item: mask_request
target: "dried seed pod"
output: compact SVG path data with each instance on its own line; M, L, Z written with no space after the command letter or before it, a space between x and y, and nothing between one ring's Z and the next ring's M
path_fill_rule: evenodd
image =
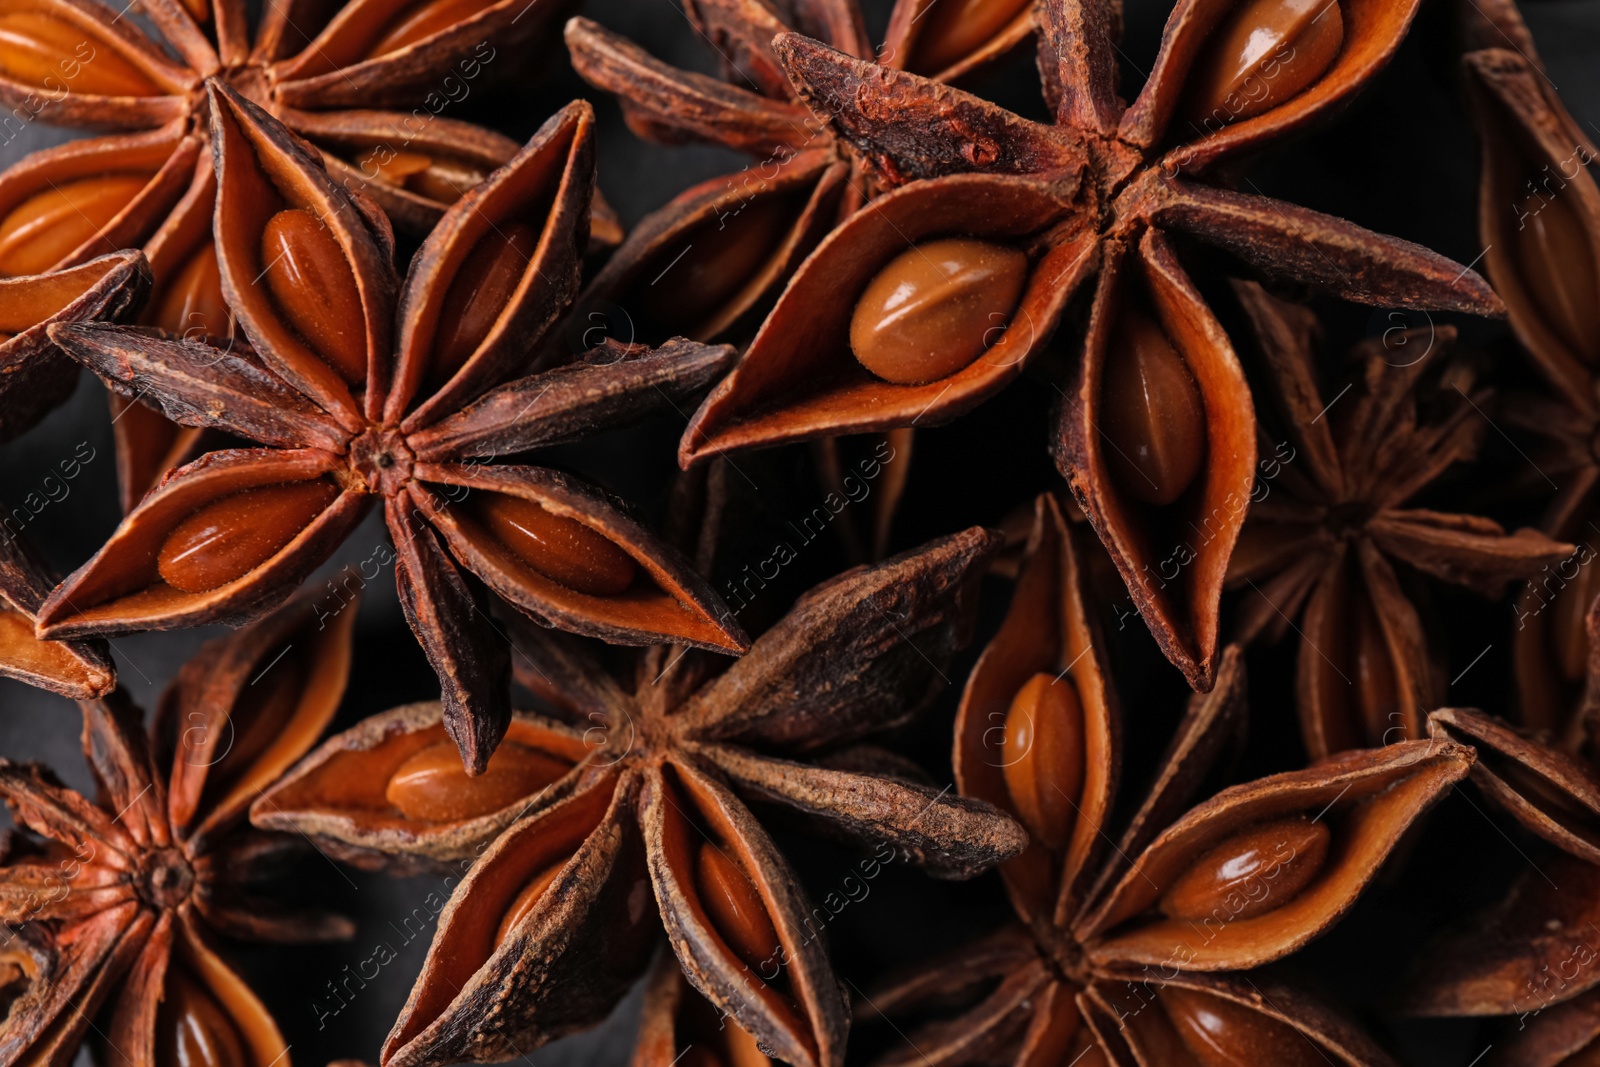
M1269 821L1237 832L1202 855L1164 891L1158 906L1164 915L1175 920L1202 921L1233 904L1230 898L1245 897L1231 916L1245 920L1291 902L1320 875L1327 856L1330 833L1325 823L1313 822L1302 814Z
M591 743L581 732L528 713L514 713L505 738L481 776L466 777L445 728L439 703L405 705L369 719L325 742L261 795L252 808L252 821L261 828L303 832L328 852L359 866L405 872L421 869L445 870L474 857L483 846L520 817L537 812L567 794L576 779L568 775L591 751Z
M1344 18L1340 3L1321 3L1314 0L1247 0L1236 5L1203 43L1198 69L1191 73L1191 94L1187 107L1191 120L1206 128L1253 117L1283 104L1322 78L1336 59L1344 38Z
M1072 826L1084 773L1084 739L1083 710L1073 681L1039 672L1026 682L1013 700L1004 722L1005 737L1001 748L1002 766L1009 796L1025 826L1050 851L1061 851Z
M289 1050L269 1011L212 945L217 934L257 941L316 941L349 938L354 925L338 916L294 913L263 905L259 888L299 850L290 842L255 833L242 822L250 798L311 746L339 703L348 675L353 611L341 620L322 620L312 599L303 598L260 625L209 642L165 690L153 730L146 735L143 712L119 695L83 703L84 750L101 797L91 804L42 768L0 761L0 793L19 815L16 836L0 871L7 925L48 929L48 937L11 937L11 956L26 973L29 955L47 989L27 989L10 1006L6 1032L21 1054L43 1064L69 1061L91 1027L137 1067L179 1062L221 1067L263 1067L286 1058ZM36 891L46 885L62 890L47 896ZM256 725L269 727L273 736L260 738ZM50 842L38 848L31 833Z
M1102 397L1103 431L1110 449L1106 457L1120 489L1142 503L1159 506L1171 505L1186 491L1205 464L1207 436L1204 403L1192 373L1157 321L1136 306L1126 309L1113 331L1105 365Z
M538 374L515 378L578 288L594 178L592 111L579 101L555 116L507 163L448 210L416 255L398 303L391 231L373 204L336 182L305 142L223 81L209 83L217 180L212 217L222 290L248 345L139 332L85 331L55 337L123 394L139 396L185 427L229 432L263 447L211 453L169 474L131 512L104 549L59 590L41 625L55 637L251 619L266 611L323 561L371 505L382 502L395 549L396 579L408 617L442 680L446 719L469 773L482 773L510 718L505 637L488 622L465 567L497 595L545 623L631 644L670 640L737 653L748 640L702 579L611 498L573 479L536 467L480 462L582 438L695 396L730 363L734 352L679 341L655 351L612 343ZM192 229L160 245L168 268L198 247L209 185L198 184L183 217ZM322 283L316 301L290 282L295 274L352 281L353 289ZM263 246L275 242L286 249L260 277Z
M729 1067L768 1067L773 1062L757 1047L755 1039L732 1018L720 1015L685 979L680 965L670 953L658 953L647 979L644 1007L631 1067Z
M1305 771L1289 772L1223 791L1163 831L1081 925L1091 959L1133 964L1157 963L1181 952L1188 969L1205 972L1248 968L1282 957L1325 931L1372 878L1408 827L1472 768L1472 750L1450 742L1420 740L1396 743L1383 749L1348 752ZM1242 852L1249 839L1240 832L1269 821L1301 818L1330 822L1326 862L1310 864L1320 849L1304 830L1307 855L1275 855L1261 866L1254 884L1222 891L1204 926L1216 936L1196 936L1192 922L1149 914L1167 894L1184 895L1197 864L1207 864L1212 850Z

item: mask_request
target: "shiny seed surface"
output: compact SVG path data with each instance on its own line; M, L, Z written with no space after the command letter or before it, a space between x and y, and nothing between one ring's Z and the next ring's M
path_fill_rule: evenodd
M1173 503L1189 487L1205 463L1207 434L1204 401L1189 367L1157 321L1142 309L1129 307L1118 322L1105 358L1101 403L1102 450L1116 486L1139 501L1158 506Z
M1217 996L1169 985L1160 989L1158 1001L1164 1008L1184 1044L1202 1067L1324 1067L1329 1061L1310 1040L1289 1025Z
M582 523L553 514L535 502L501 493L478 492L468 499L481 524L519 560L545 577L583 594L595 596L614 596L626 590L633 582L637 568L631 556L601 534Z
M540 750L506 740L492 754L485 772L475 777L467 775L454 742L442 741L415 752L391 775L385 790L386 800L409 819L432 822L451 822L474 818L502 809L556 781L569 769L569 765Z
M642 310L650 320L678 330L691 331L733 299L779 248L792 220L791 200L783 196L769 196L747 202L699 225L666 251L677 259L669 259L657 277L643 279L638 294Z
M293 207L274 214L264 228L261 252L263 274L278 308L315 353L352 385L360 385L366 378L365 320L354 272L332 232L310 211Z
M1571 194L1564 189L1549 197L1531 196L1516 205L1520 227L1514 234L1514 255L1522 278L1545 324L1581 359L1593 363L1600 361L1600 280L1586 225L1569 198Z
M1253 117L1278 106L1310 87L1331 67L1340 50L1344 34L1343 14L1337 0L1243 0L1207 40L1186 88L1189 116L1207 132L1233 121Z
M248 1067L250 1062L237 1026L226 1013L216 998L185 971L172 964L168 970L163 999L157 1011L156 1028L156 1062L162 1067Z
M23 201L0 221L0 274L14 276L44 272L93 237L137 196L148 182L151 175L136 173L116 173L62 182Z
M192 337L228 338L232 333L232 319L221 289L220 272L214 244L208 240L195 251L160 293L158 302L149 318L150 324L172 333Z
M919 384L945 378L967 367L1004 336L1002 331L1017 307L1027 278L1028 262L1022 251L992 242L967 237L927 241L895 256L870 282L856 304L850 327L851 348L859 362L876 377L898 384Z
M425 39L475 15L491 6L494 0L427 0L403 10L368 49L366 55L371 58L387 55Z
M1032 836L1054 852L1063 848L1070 837L1081 792L1085 760L1083 709L1071 677L1039 673L1026 682L1013 700L1006 717L1002 755L1004 776L1015 810Z
M539 233L526 223L512 222L492 229L479 240L462 264L450 286L442 306L433 344L430 378L437 386L444 383L459 370L487 336L528 269L538 243Z
M506 939L519 922L532 910L560 873L568 859L563 858L539 872L516 896L497 928L494 944L497 949Z
M94 41L79 27L38 10L17 10L0 15L0 72L13 80L38 87L91 95L130 97L159 95L161 91L140 69L102 41Z
M703 840L699 846L694 871L696 891L712 925L739 957L754 970L769 972L779 958L780 944L774 926L754 883L742 868L722 848Z
M918 31L912 50L912 60L907 69L930 77L971 55L1003 29L1029 6L1028 0L934 0L930 10L921 16L922 26Z
M205 505L178 524L167 537L157 555L159 577L175 588L188 593L201 593L236 580L265 562L291 541L338 497L336 485L324 479L251 488Z
M1237 832L1207 851L1164 892L1159 909L1171 919L1197 921L1218 916L1227 921L1246 919L1277 909L1297 897L1319 874L1326 858L1331 834L1326 823L1298 815L1266 822Z

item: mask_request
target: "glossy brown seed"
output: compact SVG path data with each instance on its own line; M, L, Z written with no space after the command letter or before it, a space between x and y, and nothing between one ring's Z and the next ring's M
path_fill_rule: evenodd
M483 775L468 777L454 741L441 741L413 753L391 776L385 789L386 800L409 819L432 822L451 822L469 819L500 810L534 794L563 776L571 766L537 749L509 741L503 742L494 752Z
M1196 921L1220 916L1226 921L1246 919L1280 908L1300 894L1319 874L1327 855L1330 833L1326 824L1297 814L1240 830L1207 851L1168 887L1160 902L1160 910L1171 919Z
M0 14L0 72L12 80L42 88L91 95L136 97L158 95L161 90L138 68L102 41L91 41L82 29L40 11L23 9Z
M206 776L208 792L224 788L252 766L282 736L300 705L310 671L306 648L291 645L280 654L244 687L233 707L221 745L209 756L216 761ZM182 737L186 747L196 746L204 740L197 731L184 730Z
M1204 400L1186 363L1155 318L1131 305L1119 320L1106 353L1101 402L1102 448L1117 488L1139 500L1154 505L1172 504L1190 485L1205 463L1207 430Z
M205 337L226 338L232 336L232 318L222 293L219 267L214 244L208 240L195 251L161 292L159 300L147 318L148 323L166 331L198 339Z
M381 144L358 156L355 163L362 174L391 186L402 188L442 204L452 204L469 189L483 180L487 174L486 170L458 161L406 150L397 151Z
M1520 222L1513 241L1514 256L1524 284L1540 312L1544 324L1559 336L1578 357L1592 363L1600 359L1600 281L1586 223L1574 208L1565 190L1550 196L1531 195L1517 205L1516 216Z
M91 238L133 201L150 179L150 174L124 172L62 182L21 202L0 223L0 274L14 276L44 272Z
M328 363L352 386L364 382L366 374L365 320L353 270L331 231L309 210L293 208L280 211L269 219L263 231L261 253L262 271L275 301L290 324L305 339L316 356Z
M1002 757L1003 773L1013 806L1031 835L1052 851L1059 851L1069 839L1081 790L1085 758L1083 710L1071 677L1039 673L1024 684L1013 700L1006 717Z
M448 381L476 350L506 307L531 262L540 234L526 223L512 222L490 230L476 244L454 278L441 307L430 367L430 379L437 385Z
M1600 569L1592 559L1582 565L1572 580L1556 594L1552 607L1553 615L1549 646L1561 676L1570 682L1580 681L1587 676L1590 643L1587 627L1587 615L1600 591Z
M695 867L695 887L701 903L713 927L744 962L759 973L768 973L779 957L780 946L775 928L754 883L738 863L728 855L726 850L709 841L702 841L699 846Z
M168 584L184 592L196 593L215 588L244 576L282 549L335 500L340 490L325 478L248 489L205 505L178 524L167 537L157 556L157 572Z
M950 238L921 243L895 257L871 280L856 304L850 327L851 346L857 359L875 376L901 385L938 381L970 365L991 346L1002 343L1003 331L1019 301L1028 273L1028 261L1022 251L992 242L968 238Z
M539 872L519 893L505 913L497 929L494 945L497 949L506 939L519 922L528 914L560 873L568 860L563 858Z
M490 7L496 0L427 0L404 9L366 51L367 59L383 56L414 44L469 18Z
M1329 69L1340 50L1344 34L1343 16L1338 0L1243 0L1204 44L1204 52L1188 84L1189 116L1207 131L1229 122L1258 115L1287 101L1312 85Z
M553 514L535 502L504 494L479 491L469 498L471 509L484 527L520 561L547 578L576 591L593 596L613 596L626 590L633 582L638 566L625 551L596 531L579 522Z
M249 1067L250 1062L237 1026L222 1008L217 999L181 968L174 966L168 970L163 999L158 1008L156 1024L156 1062L164 1067Z
M920 17L923 25L918 31L907 68L917 73L933 75L971 55L998 33L1029 6L1029 0L934 0L932 6Z
M746 203L693 229L667 251L675 256L658 276L651 279L637 292L641 309L650 321L681 331L690 331L715 314L755 276L780 245L793 218L792 205L787 197L767 196Z
M1200 1067L1253 1067L1270 1064L1274 1067L1324 1067L1329 1061L1308 1038L1287 1024L1214 995L1168 985L1160 989L1159 1000L1183 1043L1192 1054Z
M1355 631L1347 637L1355 653L1350 667L1357 711L1368 743L1376 745L1409 738L1402 736L1401 725L1399 683L1383 630L1370 597L1357 593L1353 597L1352 621Z

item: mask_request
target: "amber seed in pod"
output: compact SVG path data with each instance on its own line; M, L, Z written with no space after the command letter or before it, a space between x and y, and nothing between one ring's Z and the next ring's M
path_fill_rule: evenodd
M65 20L53 17L43 11L22 9L0 14L0 72L14 81L47 89L58 89L65 83L73 94L135 97L160 95L161 91L142 71L110 47L93 48L92 61L84 61L80 49L88 43L84 31ZM63 57L71 57L70 66L75 69L69 81L63 68Z
M775 195L754 199L699 225L684 236L683 247L664 272L638 289L641 309L650 321L684 330L694 330L737 295L773 254L786 234L792 215L790 198Z
M219 267L214 243L207 241L192 254L162 292L159 302L149 316L149 323L170 333L192 336L226 338L232 335L232 318L222 293Z
M921 18L926 21L917 33L908 70L927 75L934 75L972 54L1002 30L1028 6L1028 0L933 0L932 6Z
M506 494L481 492L469 497L469 506L482 525L521 562L551 580L590 596L613 596L626 590L634 579L637 568L631 556L601 534L582 523L553 514L538 503Z
M149 181L149 174L114 173L62 182L21 202L0 223L0 275L15 276L44 272L85 243L129 205Z
M156 1062L166 1067L248 1067L249 1063L238 1028L213 995L177 965L168 968L163 998L158 1008L156 1024Z
M1310 87L1333 65L1344 38L1343 15L1338 0L1243 0L1208 38L1188 84L1188 115L1207 132L1233 121L1252 117L1282 104Z
M1027 681L1014 697L1006 716L1001 767L1014 808L1031 835L1051 851L1059 851L1066 845L1073 825L1084 773L1085 749L1083 710L1075 685L1065 673L1060 678L1040 672Z
M1198 1067L1239 1067L1246 1064L1270 1064L1274 1067L1326 1067L1327 1059L1307 1037L1287 1024L1217 996L1166 984L1159 990L1158 999L1183 1043L1198 1062Z
M1118 488L1137 499L1156 506L1172 504L1190 486L1206 460L1207 427L1203 398L1188 366L1158 322L1140 308L1130 306L1120 317L1105 356L1101 402L1102 451Z
M500 314L505 309L529 265L538 241L538 232L525 223L513 222L488 231L477 243L456 274L443 301L434 338L429 378L436 386L446 383L465 363L487 336Z
M562 858L539 872L518 894L507 909L497 929L494 944L497 949L502 944L516 926L535 906L565 866L568 858Z
M1169 919L1195 921L1217 917L1229 921L1248 919L1276 909L1296 898L1318 876L1326 859L1331 835L1326 823L1297 815L1270 821L1238 831L1208 850L1169 886L1161 898L1159 908Z
M296 331L309 343L311 349L351 385L359 385L367 377L365 320L355 276L350 264L333 233L310 210L291 208L273 214L263 230L261 252L262 270L276 304Z
M1515 214L1519 226L1513 241L1514 257L1524 284L1548 327L1582 359L1592 364L1600 358L1600 282L1586 224L1573 205L1566 189L1547 198L1534 193L1517 204Z
M695 863L695 884L698 896L714 927L746 964L760 972L773 966L779 957L780 943L770 917L753 882L740 865L712 842L701 841Z
M211 502L187 517L168 534L157 555L157 572L168 584L184 592L199 593L227 584L251 572L290 542L336 499L340 492L332 482L320 479L256 487Z
M468 776L453 741L440 741L414 753L393 772L386 786L385 799L409 819L431 822L453 822L469 819L500 810L554 782L567 772L569 765L537 749L507 740L494 751L483 774Z
M944 378L969 366L992 345L1003 343L1004 329L1017 307L1027 278L1028 260L1022 251L990 241L968 238L948 238L919 243L889 261L867 285L855 306L850 327L850 343L857 360L876 377L897 384L920 384Z

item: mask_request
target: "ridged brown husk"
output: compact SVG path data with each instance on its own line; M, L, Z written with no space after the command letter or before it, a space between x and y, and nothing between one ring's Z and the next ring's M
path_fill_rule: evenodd
M442 29L382 55L370 54L386 32L418 12L426 0L353 0L341 7L267 4L253 28L243 0L156 0L141 6L148 23L123 19L119 8L90 0L42 0L28 9L84 35L74 52L47 40L30 70L54 57L56 72L37 84L0 73L0 101L17 116L59 124L119 131L32 153L0 174L0 220L36 194L58 189L77 179L132 173L148 180L98 229L87 214L72 236L82 239L55 264L70 267L119 248L143 247L155 279L149 322L177 333L227 335L231 323L162 320L164 297L213 238L211 221L216 184L209 145L205 80L220 77L317 148L337 181L372 196L401 229L423 235L461 193L516 153L517 143L492 131L438 114L446 104L499 79L522 51L551 36L575 5L569 0L490 0ZM123 495L130 508L169 468L198 454L190 437L147 411L117 420ZM143 81L120 95L99 95L74 82L103 50L131 67Z
M1476 386L1474 372L1454 355L1455 331L1449 326L1423 327L1364 342L1350 353L1348 383L1326 398L1320 388L1316 351L1321 329L1310 309L1277 299L1252 282L1235 285L1254 328L1261 365L1262 478L1252 492L1249 516L1227 572L1227 587L1243 591L1234 633L1239 641L1281 640L1292 627L1298 636L1296 699L1304 744L1313 761L1344 749L1422 738L1426 714L1445 699L1446 679L1437 638L1425 629L1410 570L1498 598L1511 584L1567 557L1574 549L1529 528L1509 533L1486 517L1406 506L1455 464L1473 459L1488 425L1483 414L1492 393Z
M63 786L44 766L0 761L0 793L25 836L15 840L0 873L0 915L12 935L7 955L29 978L0 1032L0 1062L67 1067L91 1026L129 1063L155 1067L158 1043L171 1043L157 1006L183 996L182 986L199 986L233 1029L250 1067L288 1062L286 1045L268 1010L214 948L216 935L260 941L310 942L350 937L354 925L337 915L288 912L250 889L306 849L292 837L260 833L243 822L251 797L310 748L337 708L349 673L352 610L321 627L315 604L303 598L249 630L206 644L164 692L153 738L147 738L139 709L117 696L84 704L84 751L101 791L94 802Z
M37 612L57 580L36 557L22 535L34 501L27 499L21 507L0 517L0 674L78 701L103 697L117 686L115 667L104 642L96 640L42 640L35 635Z
M0 440L9 440L29 429L70 395L78 377L78 364L64 357L48 335L49 324L72 322L122 322L136 314L144 302L151 284L150 266L138 252L115 252L72 266L35 275L0 277Z
M1416 4L1346 4L1343 46L1325 72L1301 92L1262 113L1191 135L1174 116L1206 37L1233 5L1217 0L1185 0L1172 12L1152 74L1131 106L1116 96L1115 5L1097 0L1049 0L1039 6L1039 65L1056 125L1036 124L959 90L867 62L797 33L782 34L773 47L804 101L855 153L876 184L888 190L827 237L798 270L741 362L701 406L679 446L686 465L720 452L853 432L946 422L980 403L1015 378L1049 341L1075 293L1093 293L1073 381L1064 382L1052 444L1058 465L1122 574L1136 605L1170 660L1202 691L1214 680L1222 577L1241 523L1256 460L1249 392L1230 343L1178 259L1177 243L1187 236L1222 249L1266 276L1309 284L1351 301L1500 314L1500 302L1478 276L1430 252L1323 215L1217 184L1219 166L1286 137L1341 106L1385 64L1403 38ZM847 335L853 306L874 273L909 244L950 233L978 237L1026 252L1030 272L1022 297L998 341L961 371L921 385L891 385L872 376L853 358ZM1119 321L1138 306L1148 307L1193 380L1204 414L1204 461L1184 492L1167 505L1143 505L1119 485L1102 450L1102 381ZM1186 546L1194 551L1170 583L1151 580L1161 564ZM1217 532L1198 548L1171 532L1214 523Z
M120 393L137 393L179 425L221 430L261 446L212 452L168 475L122 523L103 549L64 582L40 610L40 636L71 637L251 620L274 607L333 552L375 502L386 511L402 605L440 679L446 726L472 772L481 771L510 720L506 641L479 606L486 590L542 623L626 644L669 640L736 653L746 648L746 637L684 558L651 535L620 503L576 478L537 466L490 461L585 437L696 396L728 366L732 350L675 341L653 350L610 343L551 369L527 375L528 356L570 303L577 286L594 181L593 111L577 101L548 121L513 159L451 207L415 256L404 282L394 274L389 224L371 203L336 182L292 132L221 82L211 82L212 141L220 183L215 216L223 287L251 350L218 347L128 328L53 327L55 340ZM295 328L262 281L257 249L274 197L323 221L354 274L366 370L352 386ZM313 519L259 565L205 592L183 592L161 578L155 553L178 524L199 508L254 487L320 481L337 494ZM589 595L543 576L468 514L476 499L529 501L608 540L632 562L631 584L613 596ZM436 367L435 337L462 264L497 234L524 225L538 240L506 304L459 367ZM272 528L269 508L254 521Z
M894 1018L946 1004L941 1020L907 1031L908 1040L880 1061L886 1064L1069 1063L1082 1056L1123 1067L1214 1063L1391 1064L1387 1055L1353 1022L1310 996L1247 972L1290 954L1332 927L1357 899L1415 821L1470 770L1473 751L1453 742L1414 741L1340 756L1309 770L1285 773L1225 789L1193 808L1188 807L1218 760L1240 741L1246 717L1243 666L1237 647L1225 649L1213 691L1194 695L1149 787L1120 834L1108 827L1117 787L1119 719L1103 641L1085 598L1084 556L1053 498L1042 497L1008 617L969 678L958 721L954 757L961 791L1027 818L1028 804L1012 792L1012 767L1028 756L1008 749L1012 698L1040 673L1074 692L1077 721L1057 722L1058 731L1078 738L1082 772L1073 783L1049 776L1044 784L1070 788L1066 826L1037 827L1028 851L1000 868L1018 918L1016 924L868 994L870 1011ZM1284 899L1278 906L1245 914L1247 901L1269 900L1275 875L1258 869L1261 897L1248 882L1235 885L1203 920L1172 920L1156 909L1171 886L1213 848L1245 829L1289 815L1329 824L1333 843L1310 881L1292 885L1280 866ZM1035 721L1033 743L1051 732Z
M539 692L560 695L559 708L575 724L562 735L591 746L568 775L520 801L524 815L502 833L480 824L473 862L443 913L421 975L384 1048L382 1063L400 1067L511 1059L555 1037L600 1022L645 968L662 929L690 984L776 1058L795 1064L839 1064L844 1054L848 1012L806 895L757 814L773 806L835 836L867 847L875 864L910 862L940 877L969 878L1020 852L1026 840L1019 826L990 805L923 784L857 741L920 712L938 694L954 653L970 638L976 588L999 537L975 527L869 568L856 568L810 591L727 670L706 653L661 645L638 656L632 678L613 675L580 641L557 634L519 648L522 680ZM381 744L356 754L357 741L380 731L370 722L335 740L255 808L258 819L292 789L325 814L307 820L275 809L268 823L311 830L363 849L387 848L405 869L432 847L424 833L394 834L380 844L353 817L346 832L332 789L317 798L317 760L340 750L362 777L383 778L360 761L385 759ZM740 942L710 903L701 872L712 850L749 882L746 905L764 914L777 945L771 957L752 960L729 945ZM507 919L512 901L543 872L554 879L519 920Z
M659 952L646 981L643 1006L630 1067L673 1067L683 1061L722 1067L769 1067L774 1062L757 1047L756 1041L733 1020L723 1016L688 983L676 958L669 952Z
M1505 301L1514 335L1549 391L1511 394L1500 406L1500 421L1535 437L1530 466L1515 480L1536 495L1552 495L1540 525L1551 537L1579 544L1576 556L1542 572L1520 592L1513 643L1518 719L1569 748L1582 741L1584 716L1580 711L1587 662L1585 616L1596 591L1590 566L1600 542L1595 524L1600 515L1600 467L1594 451L1600 416L1595 384L1600 381L1600 336L1586 346L1571 335L1548 298L1552 278L1533 275L1534 263L1522 251L1525 230L1546 224L1591 258L1587 275L1549 249L1547 270L1591 309L1600 298L1592 264L1600 243L1600 190L1588 166L1599 156L1587 129L1569 114L1541 65L1530 33L1512 0L1461 6L1468 52L1462 60L1467 103L1482 146L1478 220L1486 272Z
M1501 1066L1556 1067L1600 1040L1600 954L1593 929L1600 918L1600 771L1591 739L1572 747L1539 731L1516 727L1472 709L1444 708L1429 715L1431 735L1472 745L1479 754L1470 776L1484 798L1512 816L1524 829L1561 849L1552 861L1542 856L1518 877L1505 897L1492 908L1442 935L1420 956L1402 1009L1423 1016L1512 1016L1488 1061ZM1588 689L1583 705L1583 722L1591 732L1600 666L1592 650ZM1600 648L1600 607L1589 612L1590 649Z

